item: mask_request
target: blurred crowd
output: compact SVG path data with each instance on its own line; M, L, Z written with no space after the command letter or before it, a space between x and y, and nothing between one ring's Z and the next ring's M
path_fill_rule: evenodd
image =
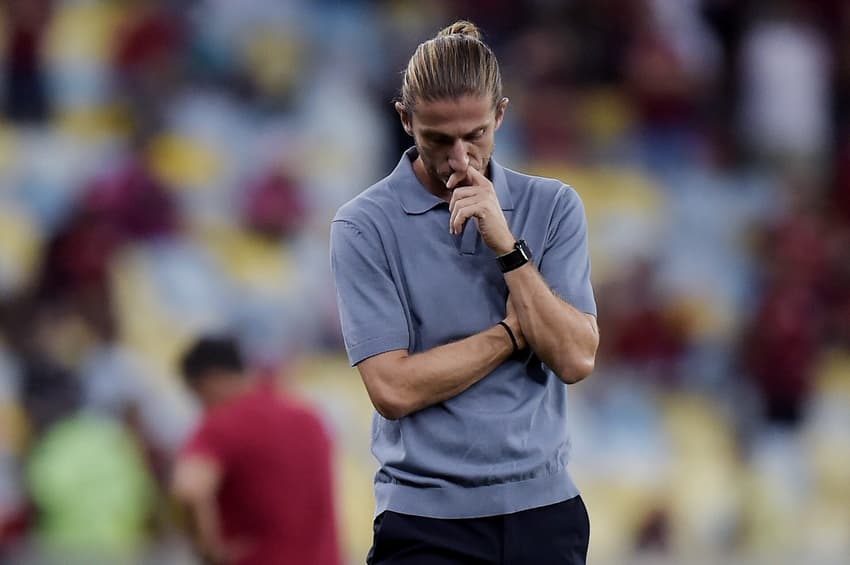
M0 555L22 563L70 562L193 562L166 486L173 459L198 417L176 374L175 361L201 332L226 331L237 336L257 375L291 381L292 389L313 399L338 437L342 526L351 562L362 562L371 532L369 409L355 373L344 362L327 253L329 222L337 207L387 173L410 142L391 107L406 62L416 45L459 16L476 22L501 61L509 112L497 138L496 159L511 168L559 178L576 188L586 205L602 341L595 376L572 390L573 472L591 510L593 562L715 556L826 563L850 557L850 126L850 4L840 0L463 0L459 1L155 0L3 0L0 31Z

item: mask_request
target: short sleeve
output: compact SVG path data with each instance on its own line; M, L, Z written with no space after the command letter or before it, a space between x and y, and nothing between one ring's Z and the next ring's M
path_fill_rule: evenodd
M183 455L198 455L212 459L224 467L230 459L231 449L229 435L217 417L207 415L192 435L181 451Z
M539 268L543 277L555 293L574 307L583 312L596 315L596 306L591 283L591 269L588 248L587 224L583 205L579 196L571 187L564 185L558 192L545 246L540 259Z
M331 267L337 292L337 300L345 346L352 366L369 357L392 350L409 349L409 334L407 320L399 292L391 274L385 251L380 245L377 236L372 237L349 221L336 220L331 223Z

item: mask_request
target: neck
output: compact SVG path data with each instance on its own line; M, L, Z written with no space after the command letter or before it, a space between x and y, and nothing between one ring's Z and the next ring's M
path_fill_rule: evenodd
M420 182L429 192L446 201L450 201L451 197L451 191L446 188L445 184L428 173L420 156L413 161L413 166L414 174Z

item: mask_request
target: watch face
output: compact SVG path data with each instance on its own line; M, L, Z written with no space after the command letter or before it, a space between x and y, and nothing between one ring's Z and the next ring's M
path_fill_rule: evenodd
M506 272L514 269L530 261L531 257L531 253L529 248L524 240L518 240L515 244L514 250L498 259L503 272Z
M516 245L517 249L521 252L526 261L531 259L531 253L530 249L527 244L524 240L519 240Z

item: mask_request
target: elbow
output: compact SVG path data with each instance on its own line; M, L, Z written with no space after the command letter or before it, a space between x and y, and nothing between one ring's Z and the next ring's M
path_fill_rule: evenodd
M375 409L382 417L388 420L398 420L414 411L412 405L400 394L396 391L391 390L390 387L377 387L377 390L373 390L369 396Z
M565 360L558 364L555 372L562 381L568 385L577 383L582 381L592 374L595 367L595 355L591 355L582 358Z
M211 497L211 493L206 492L206 490L199 487L186 481L180 480L172 482L171 489L171 493L174 499L178 502L189 506L198 504Z
M562 350L561 354L558 358L556 373L563 382L567 384L575 384L582 381L592 374L595 368L595 363L599 342L598 329L595 328L595 321L593 335L583 343L583 346L568 350Z
M170 491L175 500L182 503L192 505L206 502L215 498L219 484L220 470L215 462L202 456L196 455L190 455L178 458L170 484Z
M373 405L378 413L384 418L388 420L398 420L405 416L409 413L403 406L385 401L377 401L373 399Z
M366 361L358 366L370 400L376 411L384 418L388 420L398 420L423 407L422 400L413 386L404 379L399 379L398 375L408 374L409 368L404 362L408 356L406 352L391 352Z

